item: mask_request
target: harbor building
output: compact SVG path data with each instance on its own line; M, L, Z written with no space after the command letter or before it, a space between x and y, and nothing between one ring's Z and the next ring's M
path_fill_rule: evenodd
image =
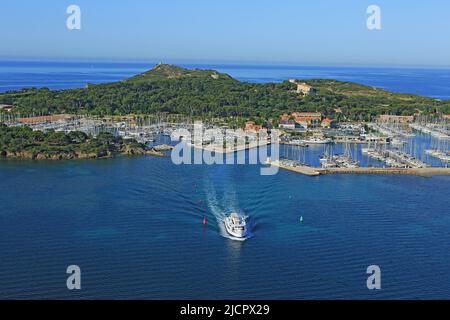
M306 128L315 128L319 126L321 124L322 120L322 114L318 112L297 112L292 114L293 117L295 122Z
M291 120L281 120L279 123L279 129L291 130L295 130L296 129L296 125L295 121Z
M282 126L292 126L292 121L297 125L301 128L305 129L310 128L315 128L321 125L323 116L321 112L295 112L290 115L284 114L280 116L279 121Z
M321 123L322 128L330 129L331 128L335 127L335 123L334 120L328 118L324 118Z
M304 131L307 129L301 125L297 123L293 120L280 120L279 125L279 129L290 130Z
M256 133L262 130L263 129L262 125L258 125L254 123L256 122L251 121L247 121L245 125L245 131L248 132L254 132Z

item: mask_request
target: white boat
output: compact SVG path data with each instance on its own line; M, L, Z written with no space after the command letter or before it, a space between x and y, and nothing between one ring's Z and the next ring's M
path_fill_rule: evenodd
M248 233L247 227L245 219L241 217L236 213L232 213L230 216L225 218L224 220L224 224L227 232L232 236L238 238L242 238L242 239L247 237Z
M314 138L306 139L301 140L302 143L310 145L311 144L329 144L333 142L331 139L327 138L322 138L312 137Z
M370 147L366 148L362 148L361 150L362 154L366 155L370 154L370 152L374 151L374 149Z
M433 149L428 149L430 150L426 150L425 153L430 156L438 159L444 162L450 162L450 155L448 154L449 153L444 151Z
M298 140L292 140L289 142L288 143L289 145L298 146L307 147L310 145L307 145L304 141L300 140L296 139Z
M325 169L334 168L338 168L338 165L336 163L329 159L324 159L322 160L321 158L321 167Z
M392 145L397 146L402 146L408 143L407 142L407 141L396 138L394 138L391 142Z

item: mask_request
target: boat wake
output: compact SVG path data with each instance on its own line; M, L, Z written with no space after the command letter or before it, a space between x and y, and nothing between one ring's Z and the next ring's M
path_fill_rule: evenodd
M245 241L253 237L251 230L250 225L248 235L244 238L239 238L231 236L226 230L224 223L224 219L228 216L233 212L240 214L241 212L238 207L236 196L236 194L234 191L228 192L224 192L223 197L218 197L216 190L212 184L210 184L207 189L206 195L207 197L207 204L210 211L214 216L216 218L220 234L222 237L237 241ZM242 216L246 219L249 218L246 216Z

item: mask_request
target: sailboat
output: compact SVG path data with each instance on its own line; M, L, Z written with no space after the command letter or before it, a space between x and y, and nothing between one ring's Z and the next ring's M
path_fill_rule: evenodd
M358 161L354 160L352 154L351 150L350 145L347 141L345 144L344 154L339 156L335 156L334 158L336 163L337 163L338 167L349 168L356 168L360 167L360 163Z
M333 159L332 146L330 145L326 145L324 154L321 156L320 157L320 161L322 168L334 168L338 167L334 160Z

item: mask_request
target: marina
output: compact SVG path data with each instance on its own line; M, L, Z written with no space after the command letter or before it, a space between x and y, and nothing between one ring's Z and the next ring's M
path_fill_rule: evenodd
M320 157L320 161L322 168L355 168L360 166L359 162L353 159L353 158L350 146L348 142L345 143L344 153L340 155L334 155L332 148L325 148L325 154Z
M449 163L450 161L450 154L447 152L436 149L428 149L430 150L426 150L426 154L432 157L434 157L446 163Z
M397 124L375 123L369 123L368 126L371 129L389 137L396 137L411 138L415 136L415 135L411 130L410 131L408 126Z
M220 120L203 123L201 140L193 140L194 128L194 119L180 116L159 114L152 116L109 117L104 118L76 115L64 115L17 117L10 116L6 123L10 126L30 126L33 130L46 132L50 130L67 133L79 131L95 137L101 132L109 132L115 136L134 140L151 148L161 144L170 145L181 139L194 148L217 154L227 154L254 149L276 143L282 146L280 159L297 161L305 166L320 167L324 169L370 167L406 168L447 167L450 161L448 140L435 138L431 132L422 130L412 134L406 131L403 125L383 123L353 124L339 124L333 129L309 129L296 136L282 130L278 142L260 138L261 133L267 136L270 131L241 130L231 131L220 125ZM445 131L449 124L440 123L441 131Z
M314 175L330 173L384 174L408 174L426 176L442 173L447 175L448 159L448 143L436 139L429 134L418 132L412 135L398 134L389 138L377 135L374 127L369 126L375 133L361 130L359 138L355 138L353 143L346 139L333 139L334 143L321 146L311 146L307 148L290 143L284 143L281 152L281 162L274 164L286 169L308 175ZM433 168L444 168L442 171Z
M391 167L398 168L420 168L429 167L429 165L424 162L419 160L407 153L403 152L398 149L388 149L382 146L371 147L362 149L362 153L367 156L378 161L382 162Z
M419 123L412 123L414 124L410 124L410 127L415 130L423 133L428 134L438 139L450 139L450 129L449 131L448 125L442 124Z
M283 146L281 158L295 161L313 167L326 169L341 168L375 167L388 168L413 168L448 167L448 143L440 142L429 133L424 133L410 128L414 117L384 115L378 117L376 122L360 123L337 123L331 128L313 128L304 130L300 132L288 131L286 135L282 137L281 142ZM318 138L321 142L328 141L322 144L314 144L298 143ZM442 131L450 127L448 121L441 120L439 125ZM302 147L309 146L308 150L300 151ZM323 151L319 153L321 147Z

